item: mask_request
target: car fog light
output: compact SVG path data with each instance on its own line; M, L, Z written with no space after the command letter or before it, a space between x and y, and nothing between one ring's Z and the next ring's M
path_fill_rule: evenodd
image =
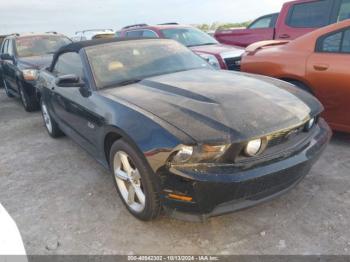
M259 154L263 144L262 139L257 139L249 141L244 151L246 155L251 157L256 155Z
M193 152L193 147L189 146L182 146L178 152L177 150L177 152L173 158L173 162L178 163L184 163L189 161L192 156Z

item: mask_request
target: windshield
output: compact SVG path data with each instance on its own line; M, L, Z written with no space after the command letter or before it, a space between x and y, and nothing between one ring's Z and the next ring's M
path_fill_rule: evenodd
M167 29L161 30L165 38L172 39L177 41L188 47L206 45L213 45L218 43L214 38L200 30L193 28L173 28L171 29Z
M72 42L67 37L55 35L46 35L44 36L33 36L23 37L16 39L16 50L19 57L24 57L39 56L47 54L51 54L55 52L60 48L65 45L66 45Z
M182 45L172 40L137 40L133 41L117 42L89 47L85 48L92 71L94 75L95 81L98 89L133 83L148 77L176 72L190 70L200 68L212 68L204 60Z

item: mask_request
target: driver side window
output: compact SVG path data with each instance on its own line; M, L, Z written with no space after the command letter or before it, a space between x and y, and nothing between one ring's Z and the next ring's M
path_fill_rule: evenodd
M70 53L65 53L59 56L59 57L54 67L53 74L57 76L69 75L73 74L76 75L82 79L85 79L84 74L83 65L79 54L74 52L68 52Z
M14 56L14 54L13 41L9 40L8 43L8 48L7 53L12 56Z
M252 23L249 27L249 29L257 29L270 28L272 19L272 16L267 16L262 18L261 18Z
M3 54L7 54L7 48L9 40L5 40L5 42L3 44L1 52Z

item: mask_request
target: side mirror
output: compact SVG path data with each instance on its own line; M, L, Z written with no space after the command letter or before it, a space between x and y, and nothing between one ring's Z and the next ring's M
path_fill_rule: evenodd
M9 54L1 54L0 58L2 58L0 59L5 61L6 60L13 61L14 59L12 58L14 57Z
M74 75L62 75L64 76L59 76L56 80L56 85L60 87L78 87L80 88L85 86L85 84L78 76Z

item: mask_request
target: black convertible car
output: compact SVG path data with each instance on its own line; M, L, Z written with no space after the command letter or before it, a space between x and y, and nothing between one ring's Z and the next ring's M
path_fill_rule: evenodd
M99 40L75 43L62 48L55 55L50 69L41 71L39 75L38 86L43 117L48 132L53 138L66 134L88 151L101 163L112 170L117 189L128 210L140 220L153 220L162 210L175 217L187 219L215 216L254 205L286 192L303 179L328 143L332 133L323 119L319 117L323 109L321 105L315 98L287 83L261 76L214 70L202 59L180 44L172 40Z

